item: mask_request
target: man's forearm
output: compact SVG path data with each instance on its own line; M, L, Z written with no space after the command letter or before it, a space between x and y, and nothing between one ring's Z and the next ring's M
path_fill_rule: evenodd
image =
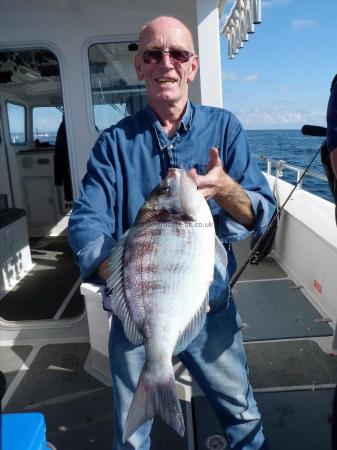
M240 185L228 175L224 171L221 177L221 184L217 194L213 197L222 209L223 209L241 224L248 228L253 227L255 220L251 205L250 199Z

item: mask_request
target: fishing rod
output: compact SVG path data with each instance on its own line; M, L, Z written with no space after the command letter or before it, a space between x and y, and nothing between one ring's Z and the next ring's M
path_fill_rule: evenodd
M273 228L275 227L278 220L282 211L296 189L310 168L315 159L321 150L321 146L320 146L306 168L302 171L301 175L281 207L278 210L271 220L263 234L259 238L253 247L250 254L246 260L240 268L234 275L230 283L230 288L232 289L249 263L251 262L253 265L257 265L259 260L260 255L257 250L263 241L267 238L264 248L266 248L270 242L276 232L276 228L273 233ZM307 135L321 137L325 137L327 129L323 127L311 125L304 125L302 128L302 134Z

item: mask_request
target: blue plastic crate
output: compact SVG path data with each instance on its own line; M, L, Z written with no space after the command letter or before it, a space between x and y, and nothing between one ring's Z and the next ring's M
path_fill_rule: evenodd
M48 450L46 438L46 427L43 414L39 413L9 413L7 414L2 414L1 419L1 450Z

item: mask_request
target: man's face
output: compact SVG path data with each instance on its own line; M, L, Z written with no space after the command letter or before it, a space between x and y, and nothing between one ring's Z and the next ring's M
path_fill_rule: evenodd
M188 61L180 63L170 59L168 54L163 55L161 61L157 63L153 62L147 63L143 62L143 52L149 50L159 50L163 51L176 50L187 50L193 54L193 47L190 35L187 29L178 22L169 18L161 18L163 19L153 21L151 26L141 35L139 53L135 59L135 66L137 73L139 79L145 81L147 89L148 101L150 105L155 107L158 103L169 105L185 105L188 98L188 85L195 77L198 67L198 57L195 55L191 56Z

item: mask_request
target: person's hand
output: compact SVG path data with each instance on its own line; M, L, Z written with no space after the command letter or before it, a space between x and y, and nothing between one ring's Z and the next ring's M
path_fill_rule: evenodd
M337 178L337 147L336 147L330 152L330 156L331 164L336 180Z
M96 271L96 274L101 278L105 280L107 280L109 276L109 269L108 258L101 263Z
M219 154L218 149L214 147L212 147L209 152L209 158L206 170L206 175L198 175L196 169L192 169L187 173L193 180L197 186L199 191L201 192L206 199L210 199L219 193L220 188L224 186L226 174L225 174Z
M229 176L223 168L217 147L211 147L209 154L209 158L206 170L206 175L198 175L195 169L191 169L187 174L191 177L206 200L213 198L218 204L224 210L240 223L248 228L252 227L255 221L251 206L251 201L245 192L237 182Z

